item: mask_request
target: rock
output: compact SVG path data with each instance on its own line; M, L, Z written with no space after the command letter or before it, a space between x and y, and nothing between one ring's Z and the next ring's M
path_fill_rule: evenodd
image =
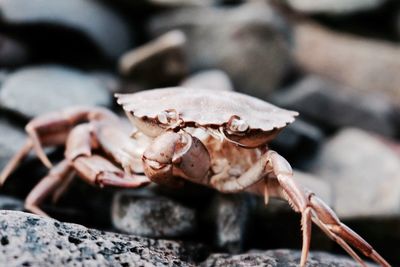
M128 29L120 17L105 6L96 1L83 0L55 1L29 0L5 0L0 2L1 17L3 21L18 29L25 29L30 34L32 34L32 25L39 24L41 25L61 27L65 30L73 30L85 36L109 58L115 59L127 49L131 43ZM53 42L57 43L58 40L52 39L47 35L42 37L48 42ZM67 40L63 40L74 47L78 39ZM36 36L45 29L39 27L36 31Z
M8 196L4 195L0 195L0 210L10 210L23 211L24 209L24 205L23 201L20 200L13 197Z
M286 90L275 95L275 102L281 106L299 111L301 115L311 119L331 128L339 128L349 126L358 127L369 131L373 131L388 136L395 136L397 132L397 127L394 121L394 107L389 100L383 96L371 93L369 94L315 75L312 75L305 78Z
M324 135L320 129L314 125L305 121L297 118L295 122L287 126L270 144L271 148L277 151L287 159L293 165L306 167L310 162L310 160L314 157L315 153L323 141ZM303 114L301 111L301 115L303 118Z
M230 267L264 266L276 267L280 266L291 267L299 266L300 258L300 252L286 249L278 249L276 250L269 250L264 252L260 251L251 251L247 253L238 255L220 254L214 254L207 258L208 259L199 266L203 267L219 266ZM310 254L307 266L310 267L329 267L333 266L340 267L360 266L355 261L343 256L339 256L323 252L314 252ZM377 266L375 265L367 265L370 266Z
M112 207L112 220L115 228L123 232L143 236L162 238L181 237L194 232L196 225L196 215L194 211L181 205L176 202L164 197L144 195L139 195L135 192L131 191L121 191L114 196Z
M206 70L193 74L184 80L181 84L181 86L186 87L190 89L203 88L211 89L217 91L221 90L224 91L234 91L233 86L231 81L229 77L225 72L218 70Z
M23 145L25 143L26 137L22 129L19 128L10 123L9 121L3 118L0 118L0 133L1 131L0 140L0 171L2 170L11 158Z
M90 229L74 224L60 222L52 219L15 211L0 211L0 238L1 244L0 249L2 256L0 260L0 266L20 266L164 266L168 265L179 266L195 266L198 261L202 260L206 255L204 247L194 244L187 244L180 242L150 239L129 235L124 235Z
M228 195L218 194L215 199L213 204L214 214L213 219L216 225L216 243L219 248L221 248L230 253L237 253L242 251L247 228L250 217L250 210L249 199L244 195Z
M383 94L397 105L400 103L400 77L398 74L400 71L400 47L394 43L373 40L368 38L358 37L348 34L341 34L312 23L300 23L294 26L293 56L295 61L300 68L311 73L315 73L362 92L371 92Z
M0 34L0 66L5 67L15 66L24 63L28 60L28 51L26 47L24 45L17 41L4 35Z
M313 172L320 177L332 185L334 192L334 202L333 206L338 216L345 219L371 217L379 218L384 217L398 217L400 214L400 192L398 189L400 186L400 158L392 148L385 144L378 138L368 133L358 129L347 128L341 131L325 144L321 151Z
M111 96L105 86L100 83L97 79L89 76L77 70L59 66L47 65L45 66L27 67L8 75L3 83L0 93L0 102L2 107L13 112L21 115L26 118L31 118L51 111L58 110L71 106L82 105L89 106L94 105L111 106Z
M152 34L157 35L172 29L181 29L187 36L186 54L190 72L212 69L219 69L225 72L231 79L236 90L259 97L264 98L282 81L290 66L289 52L287 46L287 38L288 30L285 23L272 8L262 1L251 1L248 3L234 8L198 8L174 10L154 17L149 26Z
M182 31L175 30L164 34L151 42L126 53L120 58L119 67L121 73L134 79L136 82L141 83L150 88L176 85L187 73L188 69L185 56L184 55L184 46L186 42L186 37Z
M315 13L323 13L333 15L340 15L368 10L376 8L382 5L387 0L322 0L318 1L308 0L285 0L289 6L297 11L314 14Z

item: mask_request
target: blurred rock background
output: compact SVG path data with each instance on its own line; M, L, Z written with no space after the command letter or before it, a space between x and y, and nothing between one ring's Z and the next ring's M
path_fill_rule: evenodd
M301 183L313 190L332 207L343 221L367 240L394 265L400 265L400 38L400 3L394 0L288 0L284 1L196 0L102 0L1 0L0 5L0 170L25 141L24 126L29 119L44 113L75 105L101 105L122 113L111 96L116 92L133 92L159 87L182 85L195 88L208 87L214 90L234 90L255 96L283 107L300 111L297 121L285 129L271 145L291 162ZM72 186L56 205L46 201L43 209L56 219L80 224L97 229L151 237L147 239L137 238L141 248L122 249L124 242L109 236L102 237L108 246L89 244L72 235L55 234L51 239L67 239L78 247L79 253L59 261L57 243L49 251L55 262L84 264L84 259L97 253L112 257L111 264L129 266L138 254L145 263L154 264L154 250L142 252L144 248L166 246L176 255L176 264L214 266L268 264L275 266L274 260L284 258L289 266L298 262L298 252L259 252L269 249L299 249L301 244L300 219L285 202L273 201L265 208L263 200L246 194L226 195L192 185L182 190L175 190L154 186L141 190L127 191L93 188L76 178ZM0 189L0 209L23 210L23 199L47 171L35 157L31 155ZM21 261L13 256L24 245L13 241L14 230L1 227L0 232L0 249L8 258L9 267L27 262L34 265L29 248ZM30 215L2 212L1 225L21 223L39 231L53 223ZM312 240L312 249L345 254L315 227ZM316 256L312 260L316 267L339 260L338 266L350 266L338 256L326 257ZM158 239L170 239L201 244L202 248L164 243ZM49 150L53 162L60 160L63 154L62 148ZM28 231L27 237L47 238ZM167 266L170 258L157 254ZM84 230L66 227L75 234ZM124 253L124 257L115 259L117 253ZM240 254L256 249L248 254Z

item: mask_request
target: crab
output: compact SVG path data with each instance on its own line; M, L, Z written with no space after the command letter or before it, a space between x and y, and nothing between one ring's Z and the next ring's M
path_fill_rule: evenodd
M312 192L300 186L294 177L290 164L278 153L268 148L268 144L286 126L294 121L298 113L280 108L261 100L241 93L224 91L217 92L205 89L190 90L186 88L175 87L149 90L131 94L116 94L117 100L136 129L131 134L116 115L103 108L72 108L61 112L48 114L34 119L25 127L29 137L25 145L11 160L0 175L1 184L33 148L40 159L50 170L48 176L42 179L28 196L25 203L27 209L35 213L46 215L39 207L45 197L52 195L55 200L63 193L75 173L87 182L101 186L112 186L130 188L145 186L152 182L163 185L181 187L188 181L210 187L224 193L234 193L243 191L261 195L267 204L270 197L286 200L295 211L301 214L302 235L303 239L300 266L306 265L310 247L312 221L362 266L367 266L352 247L382 266L390 266L388 262L381 256L361 237L340 221L331 208ZM43 150L42 146L53 146L65 145L65 159L53 167Z

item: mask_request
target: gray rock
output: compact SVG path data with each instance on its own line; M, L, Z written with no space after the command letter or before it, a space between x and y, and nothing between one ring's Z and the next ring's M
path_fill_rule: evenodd
M0 66L4 67L14 66L19 65L26 62L28 60L29 52L28 54L28 49L21 43L13 39L8 37L1 34L0 35Z
M8 196L4 195L0 195L0 210L10 210L23 211L24 209L24 202L20 200L13 197Z
M129 51L122 56L119 63L120 72L124 75L129 77L149 88L175 85L186 76L188 69L184 49L186 41L186 37L184 33L178 30L173 30L142 46Z
M380 41L356 36L348 34L342 34L312 23L300 23L295 25L293 39L293 53L294 59L299 67L304 70L311 73L315 73L348 86L362 92L372 92L382 94L393 101L397 106L400 101L400 77L398 74L400 71L400 47L395 43Z
M215 220L216 226L216 240L217 246L231 253L237 253L242 251L246 234L246 232L250 217L250 207L249 199L244 195L226 195L218 194L213 204L214 213L213 220Z
M114 196L112 207L112 220L115 228L123 232L143 236L169 238L174 237L178 237L190 234L196 229L196 215L193 210L185 207L176 202L164 197L144 195L141 195L131 191L121 191Z
M379 218L382 217L398 217L400 214L400 192L398 189L400 186L400 158L396 152L389 146L376 137L364 131L350 128L341 131L325 144L316 163L313 172L326 181L331 184L334 191L334 203L333 207L337 213L339 217L350 219L350 218L371 217Z
M249 1L249 3L233 8L213 8L181 9L157 16L150 22L150 30L154 36L175 28L183 30L187 36L187 42L186 51L190 72L195 72L200 70L219 69L225 72L232 80L235 89L264 99L281 81L289 68L290 62L286 36L288 32L285 22L264 1Z
M101 4L97 1L81 0L71 0L67 1L59 0L55 1L29 0L6 0L0 2L1 16L4 21L11 24L19 26L25 26L31 24L37 24L54 25L64 27L68 29L73 29L83 34L102 50L104 54L111 58L115 59L130 46L129 30L121 19L112 11Z
M110 106L112 102L110 94L105 86L101 84L99 80L76 70L64 67L48 65L44 66L28 67L17 71L12 74L8 75L3 83L0 93L0 105L4 108L21 115L27 118L31 118L38 115L70 106L79 105L89 106L94 105Z
M26 137L22 129L19 128L10 123L9 121L3 118L0 118L0 171L2 170L11 158L23 145L25 143Z
M296 119L296 121L285 128L271 143L271 148L277 151L287 159L291 164L295 164L300 165L304 167L309 164L315 153L323 141L324 135L320 129L314 125L305 121L301 119ZM303 113L301 113L300 117L303 117Z
M189 88L189 89L204 88L215 90L216 92L221 90L224 91L233 91L234 89L231 81L229 77L225 72L218 70L208 70L199 72L193 74L184 80L181 84L181 86Z
M20 266L196 266L195 262L204 257L204 250L202 246L171 241L157 240L133 236L124 235L89 229L79 225L60 222L52 219L15 211L0 211L0 251L2 255L0 259L0 266Z
M247 253L238 255L218 254L213 254L204 262L199 266L204 267L218 266L231 267L244 267L251 266L256 267L267 266L274 267L283 266L287 267L292 266L294 267L299 266L300 258L300 252L292 250L282 249L277 250L271 250L263 252L259 251L251 251ZM355 261L343 256L339 256L323 252L314 252L310 254L307 266L310 267L319 267L323 266L328 267L334 266L339 267L344 267L359 266Z
M305 78L286 90L275 95L275 102L279 105L299 111L302 116L305 116L319 122L323 125L335 128L339 128L347 126L353 126L376 132L388 136L396 136L397 128L393 120L394 114L394 107L388 99L381 95L373 94L368 94L333 81L314 75L312 75Z
M308 13L321 13L337 15L341 15L345 14L373 9L378 7L382 5L387 0L321 0L317 1L311 0L286 0L290 7L291 7L298 11Z

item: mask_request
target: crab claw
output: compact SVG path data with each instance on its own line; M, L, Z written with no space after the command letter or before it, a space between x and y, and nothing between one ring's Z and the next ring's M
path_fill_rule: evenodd
M207 177L207 173L210 167L210 157L207 150L200 140L184 132L180 133L176 133L172 131L167 131L156 138L144 153L142 158L144 165L144 173L153 181L160 184L174 185L179 180L174 176L178 176L198 183L202 183L204 178ZM181 179L178 183L182 183Z

